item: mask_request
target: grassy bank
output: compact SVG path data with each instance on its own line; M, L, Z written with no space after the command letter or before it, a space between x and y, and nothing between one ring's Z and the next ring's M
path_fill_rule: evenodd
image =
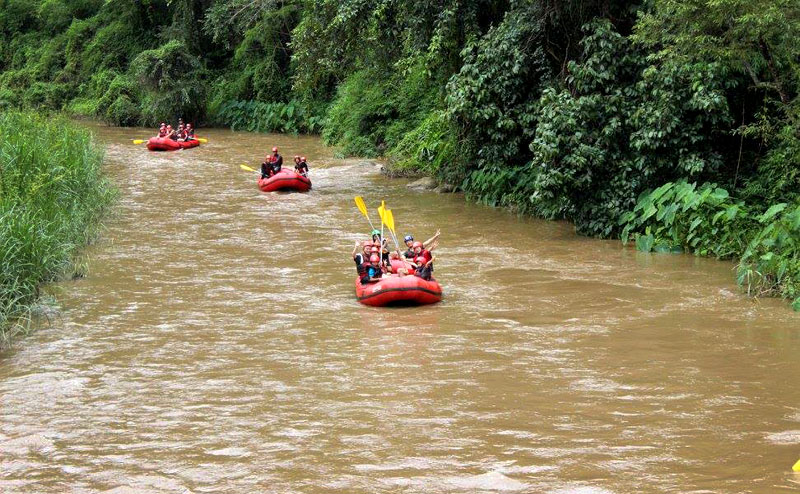
M76 275L76 256L80 249L90 243L96 236L101 218L114 197L114 190L101 172L102 153L94 146L88 133L63 119L47 119L32 114L11 112L0 115L0 255L0 347L7 346L15 336L29 328L31 306L38 300L41 286L45 283Z

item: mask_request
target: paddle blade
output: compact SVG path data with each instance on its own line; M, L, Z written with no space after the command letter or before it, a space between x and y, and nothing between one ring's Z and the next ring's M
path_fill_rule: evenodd
M368 217L367 209L363 199L361 196L356 196L354 199L357 206L361 213L366 217Z
M794 465L792 468L794 472L800 472L800 460L798 460Z
M378 213L381 220L382 224L386 224L384 217L386 209L385 208L385 201L381 201L381 205L378 209Z
M202 143L207 143L208 141L208 139L204 138L195 137L195 141L196 140Z
M385 222L387 226L394 235L395 232L395 228L394 223L393 212L390 210L386 210L384 214L385 216L386 221Z
M132 141L134 145L135 144L142 144L146 142L147 142L147 140L137 139Z
M258 171L244 164L240 164L240 168L246 171L258 173Z

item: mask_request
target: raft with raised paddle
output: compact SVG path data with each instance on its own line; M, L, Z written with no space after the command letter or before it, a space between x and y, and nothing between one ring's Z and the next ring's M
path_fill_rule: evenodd
M270 192L282 190L292 190L300 192L307 192L311 187L311 182L308 178L289 169L283 169L271 177L259 179L258 184L259 188L264 192Z
M375 306L404 305L420 305L433 304L441 301L442 295L441 285L433 279L428 281L413 275L392 275L385 275L380 281L363 285L357 277L355 283L356 294L359 302L366 305Z
M200 145L200 141L195 139L187 141L178 141L168 138L153 137L148 140L147 145L148 150L153 151L172 151L196 147Z

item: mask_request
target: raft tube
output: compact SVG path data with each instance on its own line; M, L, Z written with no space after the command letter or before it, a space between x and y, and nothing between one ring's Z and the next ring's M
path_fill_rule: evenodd
M405 261L397 259L391 259L390 261L392 273L398 273L399 269L403 269L403 268L407 269L408 273L413 274L416 268L411 264Z
M149 151L173 151L183 149L192 148L200 145L200 141L194 139L187 141L178 141L167 138L152 137L148 140L147 147Z
M432 304L441 301L442 295L441 287L434 279L427 281L413 275L400 276L395 274L386 275L378 282L362 285L359 278L356 278L355 283L356 294L359 302L366 305L375 306L400 305L419 305Z
M292 190L300 192L307 192L311 187L311 182L308 178L301 175L290 169L283 169L271 177L259 179L258 184L259 188L264 192L270 192L282 190Z

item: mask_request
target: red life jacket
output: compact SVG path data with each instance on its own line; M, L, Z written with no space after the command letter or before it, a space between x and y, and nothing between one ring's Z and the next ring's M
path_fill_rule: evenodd
M415 255L414 259L414 263L419 265L421 262L422 264L426 263L432 259L432 254L427 250L423 248L419 254Z

